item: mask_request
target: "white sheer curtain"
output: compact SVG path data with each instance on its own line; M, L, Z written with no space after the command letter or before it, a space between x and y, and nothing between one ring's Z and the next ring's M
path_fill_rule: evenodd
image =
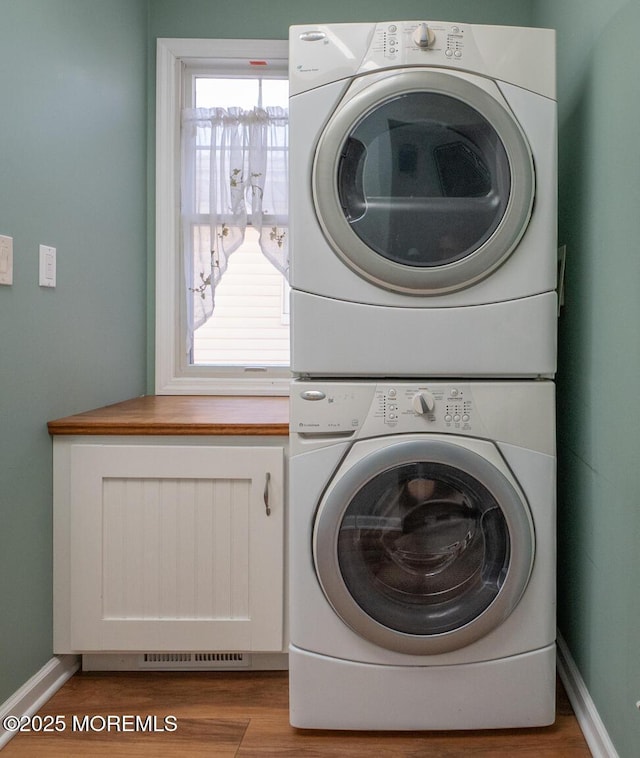
M227 267L229 257L242 243L248 221L257 229L261 248L266 257L284 276L288 278L288 112L283 107L244 109L239 108L185 109L182 115L182 177L181 204L188 333L186 339L186 351L190 352L194 331L212 315L214 309L215 289Z

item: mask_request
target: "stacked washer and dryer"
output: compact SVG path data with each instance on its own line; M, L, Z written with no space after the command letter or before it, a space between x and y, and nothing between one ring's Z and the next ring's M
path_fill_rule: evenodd
M416 21L296 26L290 32L290 170L292 360L289 511L290 715L294 727L335 729L472 729L547 725L555 719L555 559L556 169L555 41L552 30Z

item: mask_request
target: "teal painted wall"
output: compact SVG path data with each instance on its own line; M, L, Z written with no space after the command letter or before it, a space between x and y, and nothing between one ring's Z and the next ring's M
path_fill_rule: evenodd
M45 425L48 420L140 394L145 390L146 352L146 182L147 0L0 0L0 233L14 237L14 285L0 288L0 704L52 657L52 490L51 441ZM47 291L38 286L38 246L41 242L58 248L57 289Z
M566 305L560 321L559 418L559 626L621 758L637 757L640 738L640 714L634 704L640 699L640 656L637 649L640 624L640 397L636 387L640 364L640 152L638 148L640 52L636 38L640 23L640 4L635 0L564 0L539 0L536 5L536 20L557 28L559 75L559 240L568 246Z
M475 22L552 26L558 29L560 125L560 240L569 246L567 302L560 324L559 423L560 479L560 557L559 617L561 628L621 756L634 756L639 733L640 659L636 652L636 633L640 625L640 551L638 396L633 382L640 368L637 326L640 321L639 274L640 160L636 145L640 100L636 95L640 60L634 34L640 20L638 3L621 0L524 0L403 2L262 2L247 0L239 9L232 3L195 0L0 0L0 92L3 98L0 144L4 182L0 183L0 233L15 236L15 285L0 288L0 663L0 703L51 656L51 451L45 420L138 394L145 388L145 345L148 359L147 390L153 388L153 107L155 38L184 36L285 38L289 23L424 17ZM37 244L42 242L59 247L58 289L48 292L37 287ZM150 191L146 226L145 188ZM145 315L151 333L145 344ZM145 282L149 285L148 309L145 305Z

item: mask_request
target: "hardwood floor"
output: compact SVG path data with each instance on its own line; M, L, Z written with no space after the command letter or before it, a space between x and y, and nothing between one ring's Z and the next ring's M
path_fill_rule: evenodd
M365 758L419 758L426 756L449 758L476 756L534 758L587 758L591 756L562 687L558 685L557 721L551 728L462 732L330 732L297 730L289 727L287 672L248 672L146 673L80 673L71 678L39 712L43 725L57 723L48 717L59 716L57 733L18 733L5 747L1 758L16 756L81 756L85 758L100 756L234 756L240 758L267 756ZM156 716L154 732L152 718L135 727L135 716ZM107 730L107 716L112 716L112 731ZM79 727L90 723L94 728L81 731ZM132 731L115 731L118 725ZM82 722L85 716L93 721Z

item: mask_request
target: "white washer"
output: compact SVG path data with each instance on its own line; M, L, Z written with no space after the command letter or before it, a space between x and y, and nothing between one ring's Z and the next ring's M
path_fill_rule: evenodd
M552 377L556 369L556 318L557 310L555 33L551 30L418 21L295 26L290 29L290 186L292 318L292 370L299 376L399 376Z
M450 383L438 381L342 382L296 380L291 384L290 537L290 719L296 727L338 729L469 729L543 726L555 720L555 445L554 382L547 381Z

